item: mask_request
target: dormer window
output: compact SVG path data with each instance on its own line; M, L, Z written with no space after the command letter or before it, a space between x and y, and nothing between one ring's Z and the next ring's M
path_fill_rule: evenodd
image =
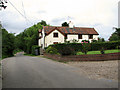
M58 37L58 33L53 33L53 37L57 38Z

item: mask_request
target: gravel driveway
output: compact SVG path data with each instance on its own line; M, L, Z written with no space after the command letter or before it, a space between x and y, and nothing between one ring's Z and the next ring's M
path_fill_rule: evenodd
M100 61L94 62L96 61L92 62L68 62L68 64L76 67L79 67L83 74L84 76L84 74L88 76L89 78L94 79L104 79L105 78L106 79L113 80L117 81L118 79L118 60L113 60L115 61Z

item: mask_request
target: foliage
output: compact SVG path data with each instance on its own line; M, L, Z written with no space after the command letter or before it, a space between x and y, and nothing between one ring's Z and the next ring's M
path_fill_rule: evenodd
M109 39L109 41L116 41L120 39L120 28L114 28L117 30L113 33L112 33Z
M42 21L26 29L21 33L17 35L15 39L15 43L16 49L20 49L27 53L27 54L31 54L32 52L32 46L34 45L38 45L38 40L39 36L38 31L40 28L41 30L44 24L44 26L47 25L45 21L42 20Z
M98 40L98 42L105 42L104 38L99 37Z
M113 33L109 39L111 41L115 41L120 40L119 36L115 33Z
M81 42L85 43L84 42L86 43L90 43L89 40L82 40Z
M102 53L100 54L105 54L103 46L100 51Z
M93 39L91 42L94 43L98 42L98 41Z
M117 49L115 48L120 45L120 41L111 41L107 42L103 42L91 43L91 47L90 51L100 50L103 46L105 50L113 49Z
M39 54L40 50L39 51L40 47L37 45L33 45L32 48L32 54L35 55L36 55L36 50L39 52L37 52L39 56L40 52Z
M80 43L63 43L59 44L49 45L57 49L60 54L63 55L75 55L76 53L77 52L82 50L82 44Z
M70 25L66 22L64 22L63 24L62 22L62 27L68 27Z
M120 49L120 45L115 47L117 48L115 49Z
M38 22L42 25L45 26L47 26L47 25L46 21L42 20L40 21L42 22Z
M15 54L19 52L22 52L22 50L18 49L14 49L13 54Z
M114 50L104 50L104 51L106 54L111 53L116 53L120 52L120 50L116 49L112 49ZM99 51L88 51L87 55L88 54L101 54L101 52ZM83 55L83 53L81 52L77 52L77 55Z
M57 44L49 45L57 49L58 51L58 52L62 49L64 49L64 47L69 47L73 49L75 53L76 52L83 50L82 49L82 44L80 43L60 43L62 44Z
M10 33L9 33L4 29L2 29L2 58L4 58L8 57L13 56L13 52L15 48L14 42L15 38L14 34Z
M113 41L109 42L103 42L89 43L83 43L83 46L82 43L64 43L51 45L49 46L56 48L61 55L65 55L63 54L68 55L70 55L71 54L73 55L78 54L76 53L81 51L86 54L88 53L86 52L93 51L97 51L95 50L100 51L102 47L106 50L116 49L116 47L120 45L120 41Z
M116 28L116 29L115 33L119 36L120 39L120 28Z
M73 55L74 53L74 49L72 49L72 48L68 46L64 46L64 47L58 50L58 52L62 55Z
M88 41L86 41L82 42L84 41L81 42L82 46L82 52L86 54L87 54L88 51L90 47L90 45Z
M58 52L56 48L49 46L46 50L45 52L47 53L54 54L58 54Z

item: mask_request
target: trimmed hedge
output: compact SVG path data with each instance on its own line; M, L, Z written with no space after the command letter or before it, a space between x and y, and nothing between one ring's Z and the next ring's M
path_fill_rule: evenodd
M60 43L62 44L58 44L50 45L50 46L55 48L59 51L57 52L60 53L62 55L75 55L77 51L78 52L83 50L83 47L81 43ZM100 51L103 47L105 50L116 49L117 46L120 46L120 41L111 41L109 42L100 42L88 43L89 45L88 44L89 48L88 51L94 51L99 50Z
M81 51L82 49L82 44L80 43L61 43L59 44L49 45L57 49L58 50L60 50L65 47L72 47L70 48L74 49L75 53L77 51Z
M91 43L91 47L90 51L101 50L101 48L104 48L105 50L116 49L117 46L120 46L120 41L111 41L109 42L103 42Z

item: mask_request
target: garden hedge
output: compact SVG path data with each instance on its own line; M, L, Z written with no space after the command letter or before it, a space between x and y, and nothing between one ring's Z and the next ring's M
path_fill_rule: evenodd
M72 54L72 55L76 53L77 52L82 51L82 44L80 43L62 43L58 44L50 45L52 47L56 48L61 55L68 55ZM101 42L87 43L89 44L88 47L89 45L89 50L87 51L94 51L101 50L103 47L105 50L116 49L117 46L120 46L120 41L110 41L108 42Z
M108 42L103 42L91 43L91 47L90 51L101 50L102 47L106 50L116 49L117 46L120 46L120 41L112 41Z

